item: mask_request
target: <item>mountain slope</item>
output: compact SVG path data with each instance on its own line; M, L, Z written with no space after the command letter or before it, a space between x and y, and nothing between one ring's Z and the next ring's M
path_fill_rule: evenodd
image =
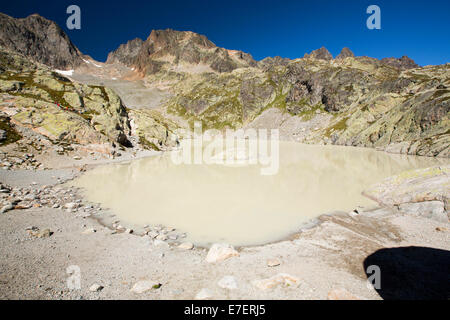
M394 152L432 156L450 157L450 131L450 64L437 66L404 70L405 66L394 67L380 60L363 57L350 57L331 60L324 50L319 54L291 61L279 60L265 63L263 69L244 68L227 73L217 74L186 75L172 86L174 96L167 104L168 111L182 116L190 122L202 120L204 127L217 129L246 127L265 128L279 128L284 138L309 143L319 143L372 147Z

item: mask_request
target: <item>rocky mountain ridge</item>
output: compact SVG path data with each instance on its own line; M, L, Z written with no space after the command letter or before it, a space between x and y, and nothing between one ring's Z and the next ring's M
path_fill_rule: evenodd
M34 14L22 19L16 19L0 12L0 46L22 54L33 59L34 61L45 64L53 68L63 70L74 69L83 63L82 54L76 46L71 41L67 35L55 22L48 20L37 14Z

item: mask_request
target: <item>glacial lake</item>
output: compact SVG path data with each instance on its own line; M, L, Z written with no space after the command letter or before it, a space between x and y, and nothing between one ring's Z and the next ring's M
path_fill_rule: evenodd
M75 186L83 188L87 199L113 211L122 226L134 228L159 225L170 226L187 235L182 241L188 241L201 246L208 246L212 243L223 242L238 246L259 245L283 239L298 231L303 224L322 214L338 211L351 211L359 206L374 207L376 203L362 196L361 192L371 185L402 171L448 163L448 159L438 159L385 153L371 149L339 146L318 146L279 141L279 168L277 173L272 175L261 175L261 169L265 165L257 164L226 165L222 164L178 164L173 161L173 153L168 152L160 155L124 163L104 165L94 168L72 182Z

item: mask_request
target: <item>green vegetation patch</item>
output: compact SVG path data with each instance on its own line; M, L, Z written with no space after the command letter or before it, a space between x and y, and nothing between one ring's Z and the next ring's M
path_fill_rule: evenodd
M7 144L13 143L21 139L22 139L22 137L12 126L9 119L4 117L0 117L0 129L5 131L6 133L6 139L2 141L0 141L0 146L9 145Z

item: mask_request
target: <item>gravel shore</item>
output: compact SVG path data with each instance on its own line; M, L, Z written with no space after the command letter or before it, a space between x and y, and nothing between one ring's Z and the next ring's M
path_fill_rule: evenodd
M154 240L150 237L113 230L100 224L88 211L96 208L88 208L75 196L65 201L80 201L76 211L62 203L57 209L45 204L28 208L7 210L0 215L0 299L245 299L336 299L352 297L360 299L381 299L380 295L372 288L368 289L364 260L379 249L414 246L450 250L450 236L448 224L426 218L404 215L389 209L380 209L358 214L342 213L320 216L321 223L285 241L256 247L236 248L237 253L222 261L211 263L207 261L208 250L204 248L179 247ZM50 194L61 187L59 183L81 173L78 168L66 169L27 171L1 170L0 181L11 188L21 188L50 189ZM68 285L79 274L81 288L70 289Z

